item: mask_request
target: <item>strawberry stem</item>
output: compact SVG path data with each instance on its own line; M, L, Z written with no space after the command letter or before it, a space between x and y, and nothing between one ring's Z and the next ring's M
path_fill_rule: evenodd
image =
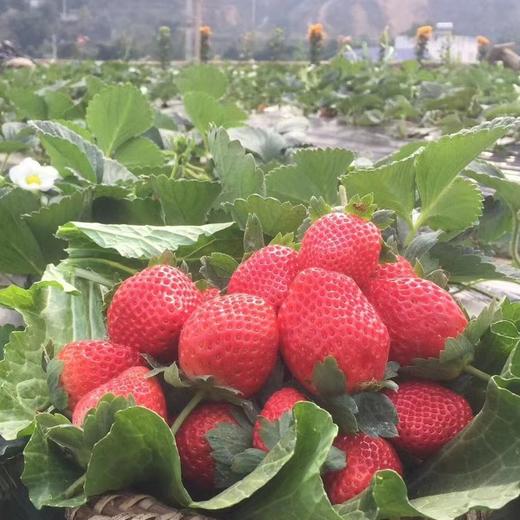
M198 390L191 399L185 407L177 417L171 427L172 434L176 436L176 434L186 419L196 407L204 398L206 394L205 390Z
M348 205L348 199L346 189L344 185L340 185L339 188L339 192L340 206L344 208Z
M465 372L486 382L490 381L491 377L490 375L482 371L471 365L466 365L464 368L464 372Z
M67 488L64 492L64 497L68 499L73 497L77 495L79 491L83 488L86 481L86 474L85 474L80 477Z

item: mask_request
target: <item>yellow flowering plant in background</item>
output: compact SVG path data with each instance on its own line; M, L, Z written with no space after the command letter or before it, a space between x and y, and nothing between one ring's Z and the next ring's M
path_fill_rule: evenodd
M310 62L313 64L319 64L320 60L323 42L326 38L326 34L322 23L317 23L309 25L308 29L307 36L309 42L310 54Z
M204 25L199 28L200 40L200 61L205 62L209 61L210 49L210 39L213 33L211 27L208 25Z
M416 56L418 62L422 63L426 57L428 52L428 41L432 38L433 34L433 29L431 25L427 25L417 27L416 36Z

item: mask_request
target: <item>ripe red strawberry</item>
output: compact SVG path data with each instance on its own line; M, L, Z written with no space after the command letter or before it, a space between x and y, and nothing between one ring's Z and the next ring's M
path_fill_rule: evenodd
M259 296L277 309L285 297L291 283L298 271L298 253L292 248L279 245L269 245L257 251L237 268L230 279L228 287L228 293L243 293Z
M384 324L354 281L344 274L312 268L299 273L291 285L288 295L280 309L278 317L281 339L281 351L288 367L296 379L312 392L316 392L311 383L315 366L329 356L334 356L339 367L346 374L348 390L353 391L363 382L382 379L388 359L389 347L389 336Z
M201 305L210 300L220 295L220 290L215 287L211 287L211 286L201 291L201 298L199 304L200 305Z
M324 477L326 490L332 504L340 504L359 494L370 485L373 476L377 471L386 469L393 470L402 475L402 467L399 457L390 443L382 438L373 437L360 433L354 436L339 436L334 443L337 448L345 451L347 466L341 470L327 473Z
M167 420L167 410L165 398L161 387L157 379L153 377L148 377L150 370L143 366L137 366L128 369L106 383L96 388L83 396L74 409L73 414L72 421L74 425L81 426L89 410L94 409L105 394L112 394L118 397L133 397L137 405L145 407L155 412Z
M399 255L396 262L392 262L379 264L373 274L373 279L386 279L400 277L417 277L413 267L407 259Z
M468 403L463 397L448 389L436 383L427 381L410 381L401 383L397 392L386 392L394 404L398 415L398 423L397 427L399 436L391 440L396 446L418 458L424 458L433 454L460 433L473 418L472 410Z
M68 404L70 409L74 409L77 402L87 393L108 381L130 367L140 365L142 361L140 354L133 348L100 340L86 340L70 343L61 350L57 358L63 362L63 369L61 375L61 383L69 398Z
M370 301L375 307L389 331L391 340L390 359L398 362L403 365L410 364L414 358L438 357L444 346L447 339L455 337L463 331L468 322L462 311L449 293L432 282L424 279L406 277L375 280L370 286L368 296Z
M291 410L297 402L308 400L303 394L295 389L287 387L288 388L283 388L272 394L265 404L254 426L253 443L253 447L266 451L268 450L260 435L261 425L260 416L268 421L273 422L279 419L285 413Z
M237 423L231 412L232 408L229 404L215 403L205 403L198 406L187 418L179 429L176 435L176 442L180 458L183 478L192 485L200 489L215 489L215 463L213 459L211 447L207 439L207 434L222 423Z
M200 293L190 278L177 268L167 265L155 265L140 272L124 281L115 293L107 315L109 337L112 341L130 346L142 352L157 356L175 351L182 326L201 300Z
M233 294L214 298L198 308L187 321L182 331L179 346L179 356L180 366L188 376L197 376L212 375L220 385L232 387L248 397L260 390L275 366L278 348L278 330L274 308L257 296L241 294Z
M377 266L381 250L382 237L379 229L372 223L358 216L334 212L322 217L312 224L305 234L302 243L299 258L300 268L319 267L327 270L340 272L353 278L361 287L365 286Z

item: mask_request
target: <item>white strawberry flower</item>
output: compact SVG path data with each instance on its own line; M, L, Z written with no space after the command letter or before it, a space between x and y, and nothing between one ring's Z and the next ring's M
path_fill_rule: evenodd
M45 192L53 188L56 181L59 177L59 173L54 167L41 165L39 162L31 158L26 158L9 170L9 177L12 182L23 189L30 191L40 191Z

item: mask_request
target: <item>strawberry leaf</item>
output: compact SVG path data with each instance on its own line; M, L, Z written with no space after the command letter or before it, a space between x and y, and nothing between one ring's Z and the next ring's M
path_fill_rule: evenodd
M282 201L307 204L312 196L321 197L329 204L334 205L338 203L338 177L346 172L354 157L352 152L340 149L303 149L294 154L294 164L280 166L270 171L266 177L267 194Z
M60 383L60 378L64 365L63 361L56 359L52 359L47 365L46 369L47 377L47 383L49 390L50 403L58 410L62 411L66 410L68 405L68 396Z
M373 193L373 199L378 207L392 210L407 221L410 221L415 201L415 155L411 155L401 160L396 161L374 168L355 170L340 178L350 198L356 195L361 197Z
M427 225L434 229L442 229L446 231L462 230L472 225L482 213L482 196L477 186L467 179L457 175L482 152L488 148L515 126L515 120L511 118L502 118L449 136L445 136L437 141L426 144L419 153L416 160L416 181L421 201L421 212L414 229Z
M35 417L35 426L34 431L24 451L25 464L22 479L29 491L29 496L33 504L39 509L44 506L63 507L73 507L81 505L87 500L80 480L84 474L84 470L76 461L64 456L63 449L57 449L58 445L48 440L54 429L71 428L70 423L66 418L58 414L54 415L43 413ZM73 441L76 445L79 430L77 430ZM79 457L84 460L86 456ZM64 449L70 449L70 445ZM80 485L76 485L79 481Z
M224 206L230 211L234 221L238 224L241 229L245 229L247 221L248 215L252 213L256 214L262 225L264 233L269 236L274 236L278 233L284 234L296 231L306 216L306 209L304 205L300 204L295 205L287 201L283 203L276 199L271 197L263 197L256 194L252 194L246 199L236 199L232 204L228 203Z
M244 231L244 251L246 255L248 255L260 249L265 246L262 224L256 214L250 213L248 216L246 224Z
M253 155L246 152L239 142L235 140L230 140L229 136L223 128L211 130L208 135L208 143L215 165L215 175L221 184L222 189L214 204L216 208L222 203L233 203L236 199L248 197L253 194L265 195L265 183L263 173L256 165ZM219 104L213 100L211 104Z

